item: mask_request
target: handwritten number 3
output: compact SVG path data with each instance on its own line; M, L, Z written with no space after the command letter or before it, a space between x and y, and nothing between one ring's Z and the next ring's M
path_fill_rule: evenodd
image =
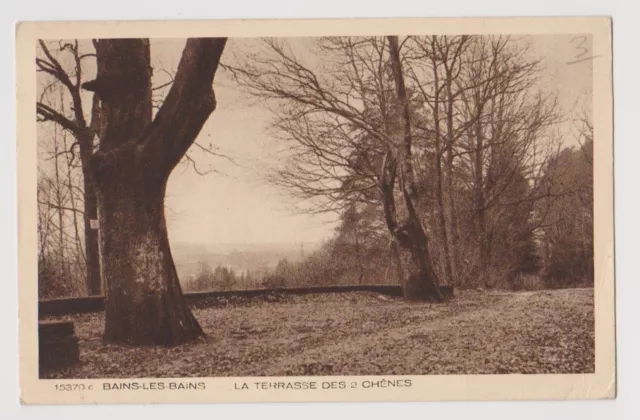
M587 36L578 36L572 39L572 43L574 43L574 47L579 50L579 51L575 57L575 59L580 59L584 57L589 51L589 49L583 45L587 42Z

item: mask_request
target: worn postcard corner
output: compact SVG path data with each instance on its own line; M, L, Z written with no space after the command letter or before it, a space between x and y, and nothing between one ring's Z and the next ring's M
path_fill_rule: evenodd
M602 399L616 396L614 298L611 19L604 17L530 18L284 20L258 21L22 22L16 24L17 59L20 397L23 404L55 404Z

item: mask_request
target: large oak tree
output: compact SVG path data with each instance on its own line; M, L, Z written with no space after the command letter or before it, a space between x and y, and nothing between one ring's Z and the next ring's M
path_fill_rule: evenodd
M95 115L100 148L91 156L93 175L96 187L101 241L102 272L106 286L106 310L105 341L140 345L149 344L172 345L194 339L203 332L184 300L169 246L164 210L165 191L169 175L191 146L216 105L212 84L227 38L187 39L172 87L159 110L153 118L150 54L148 39L107 39L94 41L97 58L97 75L95 80L84 83L82 88L94 92L101 105Z

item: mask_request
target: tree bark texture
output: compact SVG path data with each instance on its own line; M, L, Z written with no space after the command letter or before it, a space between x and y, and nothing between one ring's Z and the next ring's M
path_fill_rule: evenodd
M174 345L194 339L204 333L184 300L169 246L164 210L165 190L170 173L193 143L206 120L216 107L212 84L226 41L224 38L188 39L173 85L157 115L152 120L150 47L147 39L95 40L98 68L96 80L83 84L84 88L95 92L100 101L100 147L92 158L93 175L97 191L103 276L106 286L106 317L104 341L140 345Z

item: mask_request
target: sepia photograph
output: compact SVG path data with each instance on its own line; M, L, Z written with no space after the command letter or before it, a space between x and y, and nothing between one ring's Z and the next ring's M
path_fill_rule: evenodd
M30 37L30 96L19 97L32 110L22 121L31 130L18 141L35 152L28 191L19 186L33 210L19 227L29 226L29 263L35 262L28 304L37 313L29 326L37 382L98 380L99 391L148 389L134 379L160 378L159 389L205 390L204 378L235 378L229 389L300 391L318 388L395 391L416 386L415 377L533 377L542 382L559 374L569 377L602 373L595 354L602 351L609 380L614 369L612 300L597 304L598 297L613 299L612 246L611 99L594 100L597 74L605 95L612 95L607 74L594 72L597 65L611 66L608 33L596 49L596 31L512 31L449 25L445 31L427 24L404 27L398 19L394 31L365 25L358 31L280 34L269 30L234 36L157 36L101 35L106 31L61 31L61 36ZM596 324L609 331L601 348ZM610 21L583 19L601 29Z

